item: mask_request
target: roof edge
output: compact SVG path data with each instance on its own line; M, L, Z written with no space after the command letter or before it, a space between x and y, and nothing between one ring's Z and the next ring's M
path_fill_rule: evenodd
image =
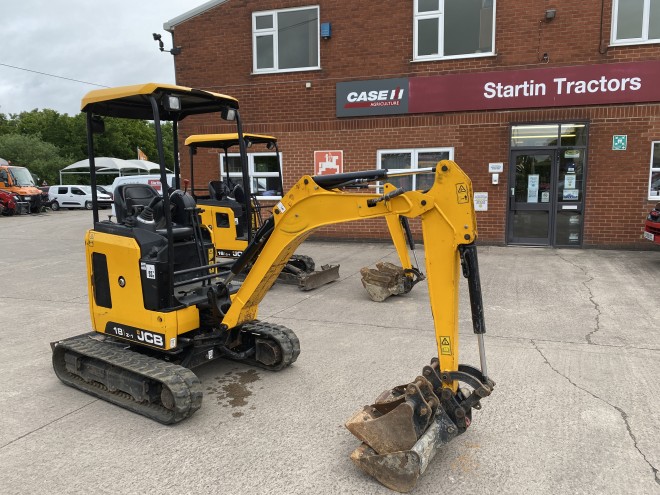
M193 9L170 20L165 22L163 25L164 30L169 32L173 32L176 25L178 25L211 9L219 5L227 2L229 0L211 0Z

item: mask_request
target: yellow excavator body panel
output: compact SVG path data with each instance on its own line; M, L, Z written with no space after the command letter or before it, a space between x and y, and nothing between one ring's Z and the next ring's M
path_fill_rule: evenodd
M169 350L177 347L178 336L199 328L199 313L196 307L192 306L165 312L145 309L143 285L143 280L148 280L152 275L153 266L141 261L140 248L135 239L127 237L89 230L85 237L89 303L92 325L95 331L139 343L148 347L163 350Z

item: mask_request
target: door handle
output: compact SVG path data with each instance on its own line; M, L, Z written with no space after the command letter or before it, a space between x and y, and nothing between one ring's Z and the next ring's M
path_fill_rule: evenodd
M511 187L510 189L511 191L511 195L512 197L515 196L515 187Z

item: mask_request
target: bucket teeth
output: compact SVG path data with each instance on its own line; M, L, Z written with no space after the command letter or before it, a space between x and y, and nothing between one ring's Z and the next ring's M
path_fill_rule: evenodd
M471 409L480 407L479 399L488 396L495 384L490 380L485 380L479 371L473 368L460 365L458 371L439 373L437 362L424 368L424 376L418 376L414 382L387 390L380 394L373 404L366 406L347 421L346 426L363 443L352 453L351 458L357 466L386 486L400 492L408 492L414 487L418 478L424 471L440 447L467 429L471 421ZM455 381L468 384L472 390L460 387L455 393L449 386Z

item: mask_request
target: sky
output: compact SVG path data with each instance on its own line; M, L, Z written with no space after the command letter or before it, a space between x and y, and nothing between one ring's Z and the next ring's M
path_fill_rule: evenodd
M0 0L0 18L2 22L2 41L0 45L0 113L9 114L48 108L71 115L79 113L81 99L87 92L101 87L48 76L10 67L16 67L110 87L148 82L175 83L173 55L160 51L151 33L161 33L166 51L172 48L172 36L162 28L164 23L207 2L201 0Z

